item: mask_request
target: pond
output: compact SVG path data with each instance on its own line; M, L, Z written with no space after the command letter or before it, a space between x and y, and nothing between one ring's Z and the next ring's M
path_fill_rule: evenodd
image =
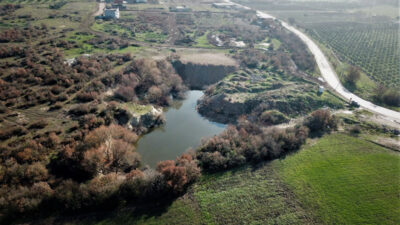
M180 155L188 149L197 147L201 142L202 138L206 138L211 137L221 132L225 129L226 125L209 121L203 117L197 112L196 107L198 99L202 97L203 91L188 91L186 99L179 101L174 101L173 105L167 109L164 113L167 122L162 126L141 137L137 144L137 152L142 156L142 164L154 167L159 161L168 160L174 160Z

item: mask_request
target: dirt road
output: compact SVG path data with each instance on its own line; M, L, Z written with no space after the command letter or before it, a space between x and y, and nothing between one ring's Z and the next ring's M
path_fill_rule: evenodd
M322 51L313 40L299 30L283 21L280 20L285 28L289 30L298 36L308 47L311 52L314 56L323 78L329 86L333 88L341 96L348 101L352 100L358 102L362 108L364 108L372 112L383 115L386 119L396 123L400 123L400 113L383 107L378 106L372 103L361 98L347 90L341 83L337 75L331 66L327 58ZM278 19L273 16L263 12L256 10L257 16L263 18ZM247 9L252 9L250 8L227 0L225 2L233 3L242 8Z
M105 2L101 2L100 1L99 6L98 10L92 15L95 16L99 16L103 14L105 6L106 6L106 3Z

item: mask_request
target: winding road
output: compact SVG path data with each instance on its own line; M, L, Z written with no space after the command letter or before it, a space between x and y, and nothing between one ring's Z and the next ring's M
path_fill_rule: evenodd
M276 19L280 21L285 28L292 32L300 38L307 46L311 52L314 56L323 78L330 87L332 88L343 98L349 101L356 101L361 107L366 109L372 112L383 115L386 120L390 120L391 122L400 123L400 113L374 104L361 98L347 90L341 83L337 75L331 66L327 58L322 51L313 40L303 33L294 27L283 21L278 19L273 16L261 11L256 10L257 16L261 18L272 19ZM225 2L234 4L239 7L244 9L253 10L246 6L236 3L232 2L229 0L225 0Z

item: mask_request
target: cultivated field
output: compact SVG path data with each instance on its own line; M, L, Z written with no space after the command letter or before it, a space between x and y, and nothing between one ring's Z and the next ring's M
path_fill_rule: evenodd
M398 24L392 23L373 24L336 22L334 23L317 23L308 25L307 28L311 30L312 34L318 41L331 47L338 55L341 59L361 68L375 81L389 87L400 88L400 66L399 68L400 56L399 28Z

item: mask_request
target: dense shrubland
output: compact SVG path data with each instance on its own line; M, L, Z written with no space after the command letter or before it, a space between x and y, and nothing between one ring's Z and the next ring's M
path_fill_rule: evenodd
M24 42L33 38L37 38L42 36L46 34L48 30L47 26L43 25L41 27L35 26L37 27L29 27L21 29L22 28L14 28L6 30L3 30L0 34L0 43L19 42Z
M374 98L376 102L384 103L387 105L391 106L400 107L400 91L395 89L396 88L387 88L383 85L379 84L375 89L374 94Z
M61 212L86 212L94 210L104 210L131 204L141 204L145 202L164 202L181 194L201 175L200 168L207 172L215 172L240 166L249 163L256 163L281 157L289 152L297 150L305 143L310 131L315 132L328 132L336 128L336 120L328 111L320 110L311 114L305 121L303 125L283 129L260 126L242 117L236 126L229 126L223 133L207 140L195 151L183 154L175 160L171 160L160 162L155 170L147 167L139 168L140 158L135 151L133 143L137 140L137 136L129 130L116 125L102 126L93 130L86 135L82 142L73 142L67 145L61 145L60 141L54 133L50 134L48 138L29 142L22 148L14 149L2 147L1 156L1 169L0 208L3 214L3 219L11 219L17 215L35 214L45 209L52 213L56 209ZM57 155L50 157L43 154L50 148L62 148ZM46 165L47 160L51 162Z
M266 129L260 129L254 124L250 124L246 121L242 121L238 127L229 126L221 135L212 138L201 145L198 152L197 157L199 159L201 167L205 170L211 172L227 169L243 165L248 162L258 162L277 158L290 151L297 150L305 141L308 135L308 129L304 127L300 127L284 129L276 129L272 128Z
M116 125L112 125L108 127L102 126L87 134L82 142L74 148L69 147L64 149L54 158L50 164L54 174L66 178L72 178L76 180L85 180L93 178L101 174L106 174L112 172L126 172L137 168L140 164L140 158L134 150L134 145L137 140L137 135L122 127Z
M280 26L273 26L269 34L274 38L280 40L282 44L281 47L285 48L290 52L290 56L300 70L310 72L314 72L316 64L313 56L309 51L307 47L296 35Z
M240 62L243 67L265 69L269 67L275 71L283 71L286 73L297 73L299 70L304 72L313 73L315 72L316 63L314 58L306 46L297 36L283 28L281 24L275 21L269 20L263 20L259 26L252 26L253 30L257 28L257 32L251 31L242 31L241 33L239 28L235 30L237 35L251 35L251 38L245 42L250 43L249 48L234 51L234 57ZM263 41L267 36L270 42L273 39L278 39L281 43L279 48L274 47L272 43L269 43L268 51L261 49L254 48L255 44Z
M262 161L278 158L292 151L298 150L305 142L309 134L319 134L332 131L337 128L337 119L326 110L317 110L305 119L304 123L288 128L263 127L258 124L251 122L244 117L239 118L237 126L230 126L222 133L207 140L198 148L196 156L202 169L208 172L214 172L228 169L240 166L246 163L256 163Z
M148 168L140 169L140 156L135 151L134 144L137 139L136 133L121 126L115 125L121 123L121 116L129 110L122 106L127 102L165 106L170 103L172 97L182 97L186 88L167 60L134 59L131 54L101 54L78 57L71 61L65 61L61 49L50 47L48 40L44 40L32 48L21 45L3 44L0 50L0 57L6 60L0 61L0 118L2 122L0 152L0 207L2 222L8 222L19 215L34 215L48 211L53 214L55 207L61 211L80 212L110 208L143 201L164 201L166 196L177 196L201 174L196 161L191 155L184 155L175 161L164 162L155 170ZM121 73L113 68L121 64ZM111 95L103 94L111 89Z
M170 104L170 95L176 98L181 98L186 88L182 83L182 79L178 76L170 63L164 60L160 61L156 61L147 59L138 59L128 66L120 76L118 82L120 84L115 93L115 97L125 101L135 101L138 99L142 99L144 103L149 103L166 106Z
M312 113L311 112L311 116L307 117L305 121L305 125L309 128L311 132L318 132L322 133L337 129L337 124L338 122L336 117L332 116L330 112L327 110L317 110Z
M184 154L173 161L160 162L155 170L148 168L139 169L140 159L134 148L137 137L134 133L122 127L114 125L108 127L102 126L88 133L82 142L73 142L67 145L62 145L55 134L50 134L48 140L30 141L25 146L18 149L4 147L1 152L2 159L1 168L0 208L5 219L18 215L38 212L42 209L46 209L53 213L55 205L58 211L81 212L92 210L98 210L109 209L131 203L137 204L143 201L156 201L161 202L184 192L188 185L196 180L200 175L200 170L194 157L189 154ZM49 157L46 153L50 148L62 148L56 156Z
M16 10L21 8L22 6L18 4L5 4L0 6L0 11L1 15L6 15L10 14Z
M103 102L104 92L111 89L116 90L114 95L117 100L124 102L134 102L142 104L153 104L163 106L168 105L172 97L182 97L186 89L181 80L167 60L134 59L130 54L116 54L85 56L79 57L69 64L63 61L63 53L57 49L45 46L34 49L6 45L1 50L1 55L6 58L15 57L15 61L11 64L7 61L0 64L1 73L0 80L0 102L2 106L11 109L29 109L41 105L50 111L55 111L65 107L73 120L78 121L83 128L87 125L92 129L104 124L108 125L114 119L109 117L115 114L112 107L107 107L100 110L99 105ZM18 136L20 132L9 131L1 134L3 140L14 136ZM124 65L125 69L121 72L115 73L111 71L114 65Z
M10 46L9 48L4 48L3 54L5 57L18 56L17 60L13 66L8 63L1 65L3 72L0 82L0 88L1 92L0 99L4 105L12 106L20 108L29 108L37 105L46 103L50 105L67 100L70 95L80 92L84 83L89 81L111 69L112 62L110 58L101 56L88 58L84 57L77 58L74 64L70 66L63 61L63 54L59 50L46 47L34 50L30 48L22 50L17 47ZM81 92L79 96L83 97ZM123 56L115 56L118 58Z

